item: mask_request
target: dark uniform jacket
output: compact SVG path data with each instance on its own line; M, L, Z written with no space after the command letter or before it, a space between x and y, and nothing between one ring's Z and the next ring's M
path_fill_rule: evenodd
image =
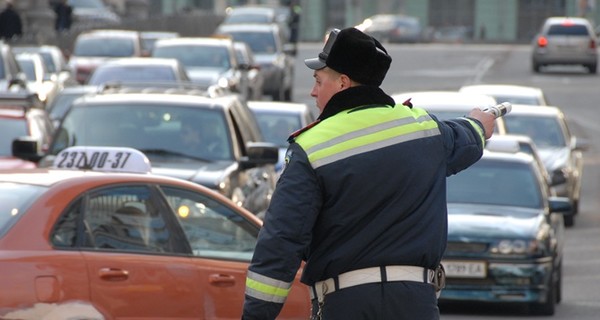
M462 118L451 121L439 121L421 109L395 104L394 100L377 87L359 86L342 91L333 96L318 119L318 123L293 135L286 156L286 166L281 175L265 219L248 273L244 319L274 319L279 312L286 295L282 289L289 288L302 261L306 261L301 280L308 285L353 270L370 267L392 265L409 265L435 269L439 264L446 245L447 229L446 190L446 177L467 168L481 157L484 145L484 134L481 124L474 119Z

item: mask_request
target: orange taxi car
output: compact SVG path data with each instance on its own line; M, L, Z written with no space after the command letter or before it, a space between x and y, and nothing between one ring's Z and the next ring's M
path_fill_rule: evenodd
M61 319L168 319L240 319L242 311L247 267L253 253L261 223L257 217L219 194L195 183L150 173L151 167L145 155L135 149L110 147L71 147L58 154L52 168L0 171L0 319L38 319L41 315L54 315ZM309 288L299 283L298 278L292 287L280 319L308 319L310 315ZM114 169L121 172L99 172Z

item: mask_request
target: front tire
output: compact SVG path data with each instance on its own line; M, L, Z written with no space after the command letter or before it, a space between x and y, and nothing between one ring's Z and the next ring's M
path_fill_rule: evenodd
M548 289L547 289L545 302L539 303L534 303L530 304L530 312L535 315L539 315L548 316L554 315L555 311L555 307L557 299L557 280L554 274L554 269L551 274L551 278L548 284Z

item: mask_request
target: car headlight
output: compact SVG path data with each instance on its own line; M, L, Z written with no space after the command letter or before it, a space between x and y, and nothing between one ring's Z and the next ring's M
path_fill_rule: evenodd
M540 254L544 252L546 248L543 242L538 240L521 240L523 239L511 240L505 239L498 242L490 248L490 252L494 254L509 255L535 255Z

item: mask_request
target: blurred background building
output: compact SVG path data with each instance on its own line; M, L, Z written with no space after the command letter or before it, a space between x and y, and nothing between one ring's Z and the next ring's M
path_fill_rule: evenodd
M133 29L174 31L186 36L199 36L210 35L222 20L227 7L251 4L264 4L288 6L300 14L299 36L301 41L321 41L328 30L334 27L341 28L358 25L365 19L378 13L402 14L418 18L427 40L447 41L514 42L526 43L532 39L546 17L558 15L581 16L588 18L595 26L600 16L600 9L596 4L596 0L396 0L187 0L68 0L75 6L79 3L98 2L118 17L118 22L101 19L97 17L81 15L77 17L69 33L57 36L53 31L54 14L49 5L53 0L12 0L23 19L25 35L21 41L39 43L58 42L63 46L68 46L69 40L81 30L100 27ZM4 8L6 0L0 0L0 8Z

